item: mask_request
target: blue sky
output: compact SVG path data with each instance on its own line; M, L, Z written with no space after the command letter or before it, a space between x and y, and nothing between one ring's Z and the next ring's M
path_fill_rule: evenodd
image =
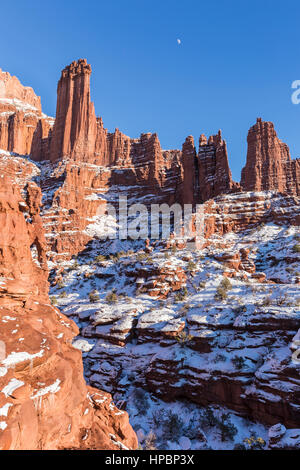
M97 114L103 117L105 127L112 131L115 127L134 138L142 132L157 132L163 148L180 148L186 136L192 134L198 142L200 133L211 134L221 129L228 144L230 165L235 179L240 180L240 171L246 159L246 137L248 129L260 115L264 120L272 120L280 138L290 146L292 157L300 156L300 107L291 103L291 85L294 80L300 80L300 2L292 0L254 0L250 1L232 0L195 0L175 1L111 0L61 1L53 0L49 2L16 0L1 3L1 24L0 67L19 77L23 84L32 86L41 97L44 113L55 115L57 82L62 68L76 58L85 57L92 66L92 96Z

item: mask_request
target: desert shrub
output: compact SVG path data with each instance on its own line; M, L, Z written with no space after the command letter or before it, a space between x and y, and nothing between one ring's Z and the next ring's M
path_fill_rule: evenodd
M183 287L181 290L176 293L175 297L175 301L178 302L182 301L187 297L188 293L188 291L186 287Z
M63 289L65 286L62 280L59 280L57 283L58 290L59 289Z
M155 426L155 427L160 426L164 418L165 414L165 410L161 408L160 408L156 410L152 413L152 421Z
M281 296L276 299L276 302L277 306L281 306L285 304L287 302L287 298L286 294L282 296Z
M235 355L232 359L232 363L234 364L235 368L239 370L243 369L243 368L245 364L245 359L243 357Z
M180 346L182 347L189 344L192 341L193 337L193 336L186 333L186 332L183 331L177 334L176 339Z
M104 255L99 254L99 255L96 256L95 261L96 262L102 262L107 260L107 257Z
M300 253L300 244L296 244L295 246L294 244L293 251L293 252L298 253Z
M168 440L176 441L181 436L182 430L184 426L183 420L176 414L169 410L166 414L164 419L163 422L163 431L164 437Z
M68 292L64 291L60 293L59 298L66 298L67 297L67 293Z
M52 305L57 305L57 298L54 296L50 297L51 306Z
M154 432L152 431L150 431L146 437L145 440L144 445L144 449L147 450L156 450L156 442L157 438Z
M188 262L188 263L187 267L189 271L193 271L195 270L197 266L196 263L191 260Z
M227 299L227 290L223 288L220 286L218 286L217 289L215 296L215 299L218 300L222 300L222 301Z
M206 286L206 282L202 281L200 282L199 283L199 288L204 289Z
M108 303L112 304L117 302L118 301L118 297L114 289L112 291L107 294L105 299Z
M203 427L206 428L212 427L217 425L218 424L218 420L214 415L212 408L206 407L200 419L200 422Z
M217 354L214 360L215 363L221 362L225 362L226 360L226 356L222 354Z
M145 253L138 253L137 255L137 259L138 261L142 261L146 259L148 255Z
M224 278L223 276L222 282L221 280L220 287L221 287L226 290L228 290L232 289L232 285L229 279L225 276Z
M259 437L257 437L253 434L250 438L245 438L243 442L244 442L247 449L254 450L261 450L265 447L266 443L263 438Z
M223 413L219 422L218 425L221 432L221 438L222 442L229 440L233 440L238 431L234 424L231 422L229 414Z
M180 308L179 313L184 316L186 315L190 308L190 305L187 303L185 304Z
M147 398L143 389L139 388L136 388L134 392L134 400L135 406L138 411L141 415L145 415L146 414L149 407L148 399Z
M94 303L100 300L100 298L98 292L95 290L94 290L89 293L89 298L90 302Z

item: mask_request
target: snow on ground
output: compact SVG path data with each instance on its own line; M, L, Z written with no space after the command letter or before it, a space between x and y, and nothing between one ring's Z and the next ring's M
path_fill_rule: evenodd
M155 395L145 391L145 384L138 377L155 360L156 372L163 375L166 370L160 370L158 364L175 361L182 363L184 368L178 375L176 387L183 387L201 376L226 374L233 378L241 369L245 384L254 373L262 379L271 380L269 375L273 365L278 370L282 369L292 353L285 340L274 333L279 322L287 321L296 325L300 318L300 291L297 282L300 265L297 247L300 237L299 228L268 224L239 234L229 233L221 237L213 236L215 242L222 241L223 248L216 248L217 242L202 251L167 249L158 243L151 254L144 252L144 241L92 240L84 251L76 257L59 265L65 269L60 280L51 287L52 303L56 304L64 314L75 320L81 330L81 335L74 342L74 346L83 351L86 378L92 384L112 393L115 401L128 410L133 427L138 433L141 447L154 446L161 449L198 448L228 449L247 444L244 439L252 438L266 440L267 427L247 421L231 410L219 407L201 407L183 399L166 403ZM176 292L170 294L165 301L140 292L139 288L144 282L139 272L167 265L175 269L180 266L187 274L186 288L180 299ZM223 281L224 265L215 259L215 255L236 252L245 247L250 249L249 259L255 262L257 271L263 271L270 282L258 282L245 272L232 278L224 299L217 299L216 295ZM177 333L182 326L187 338L212 345L211 351L200 353L191 347L181 347L181 338ZM245 331L245 325L265 324L266 318L273 327L260 336ZM297 381L293 384L277 380L276 388L283 391L300 388ZM259 400L276 400L278 396L273 397L264 390L256 390ZM164 342L164 334L173 334L175 338ZM245 394L250 394L255 391L250 385ZM241 332L234 336L233 330ZM52 281L56 278L53 270Z

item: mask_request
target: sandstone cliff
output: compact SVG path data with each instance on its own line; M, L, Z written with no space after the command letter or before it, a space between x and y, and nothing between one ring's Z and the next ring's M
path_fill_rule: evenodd
M242 171L241 187L246 191L255 191L274 190L291 194L300 195L299 183L300 171L300 159L292 160L290 154L288 146L280 140L277 136L273 123L269 122L265 122L259 117L256 123L249 131L247 140L248 144L247 159L246 165Z
M37 159L43 159L48 157L48 152L47 148L49 144L47 140L54 121L52 118L42 114L40 97L36 96L32 88L23 86L16 77L12 77L8 72L2 72L0 68L0 149L24 155L30 154Z
M110 395L87 386L84 382L81 353L71 345L73 337L78 333L77 327L49 303L47 278L48 274L45 252L45 240L39 210L42 191L33 183L26 184L25 199L21 196L18 184L13 186L11 178L0 176L0 218L1 224L0 247L0 411L0 449L89 449L115 449L136 447L136 437L128 421L127 413L118 410L111 401Z

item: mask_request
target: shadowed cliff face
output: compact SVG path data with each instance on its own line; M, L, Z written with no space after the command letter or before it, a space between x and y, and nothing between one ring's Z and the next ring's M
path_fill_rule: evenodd
M119 411L113 404L109 394L86 386L83 376L81 353L71 345L73 337L78 333L77 327L54 307L50 305L48 294L48 272L45 254L45 238L39 211L41 192L35 183L28 183L25 188L25 200L21 195L19 187L8 177L0 176L0 221L1 225L0 240L0 353L0 406L1 410L0 423L0 449L46 449L75 448L118 449L122 446L135 449L138 443L129 422L127 413Z

